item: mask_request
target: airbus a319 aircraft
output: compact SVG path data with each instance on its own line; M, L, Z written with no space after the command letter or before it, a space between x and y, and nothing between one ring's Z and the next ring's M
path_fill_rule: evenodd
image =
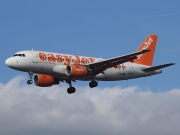
M27 51L21 51L16 53L5 61L5 64L9 67L16 70L27 72L29 73L30 80L27 81L28 85L33 83L32 79L35 72L36 74L34 77L34 82L36 86L46 87L58 84L64 81L70 85L67 91L70 94L75 93L76 89L73 87L71 82L77 80L90 81L89 85L91 88L99 86L97 81L109 81L126 80L136 78L149 76L157 74L162 73L161 69L176 64L174 63L170 63L156 66L152 66L153 59L155 51L158 35L150 34L141 45L136 52L129 54L108 59L105 59L89 57L74 55L65 54L48 52L31 50Z

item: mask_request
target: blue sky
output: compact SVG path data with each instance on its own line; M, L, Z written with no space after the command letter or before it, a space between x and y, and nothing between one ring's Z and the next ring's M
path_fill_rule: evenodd
M0 71L1 73L0 82L6 83L11 79L19 74L28 77L28 74L13 70L4 65L4 61L18 51L23 50L31 50L29 49L48 51L61 53L74 54L97 57L109 58L134 52L144 40L149 33L156 34L159 36L154 61L154 65L162 64L170 62L178 63L176 65L163 70L163 74L150 77L126 81L108 82L100 82L99 87L109 87L118 86L122 87L135 86L140 86L144 88L151 88L155 91L165 91L172 88L179 88L180 73L179 72L180 41L179 37L180 33L180 1L176 0L140 0L136 1L130 0L115 0L111 1L105 0L75 0L66 0L61 1L57 0L50 1L44 0L34 0L30 1L18 0L0 0L0 37L1 52ZM88 85L88 82L79 82L73 85L78 86L82 85L84 86ZM25 79L23 83L27 83Z

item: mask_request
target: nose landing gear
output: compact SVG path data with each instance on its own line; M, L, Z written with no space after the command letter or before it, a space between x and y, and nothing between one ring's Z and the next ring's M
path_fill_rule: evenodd
M28 71L30 80L27 81L27 85L28 83L29 85L33 83L32 79L33 75L34 74L30 71L29 73Z
M27 83L28 84L32 84L34 82L32 80L28 80Z

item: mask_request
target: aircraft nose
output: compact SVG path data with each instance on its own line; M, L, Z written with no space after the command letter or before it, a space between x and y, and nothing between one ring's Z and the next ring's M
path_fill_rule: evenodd
M9 67L11 67L11 63L12 65L10 58L8 58L5 62L5 64Z

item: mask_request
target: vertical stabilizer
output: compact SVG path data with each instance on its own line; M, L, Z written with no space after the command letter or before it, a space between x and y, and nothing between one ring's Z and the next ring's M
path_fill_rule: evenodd
M149 66L152 66L154 55L156 47L156 44L158 36L153 34L150 34L145 40L142 44L138 49L137 51L140 51L145 49L150 50L152 51L139 55L137 59L134 60L134 63L141 64Z

